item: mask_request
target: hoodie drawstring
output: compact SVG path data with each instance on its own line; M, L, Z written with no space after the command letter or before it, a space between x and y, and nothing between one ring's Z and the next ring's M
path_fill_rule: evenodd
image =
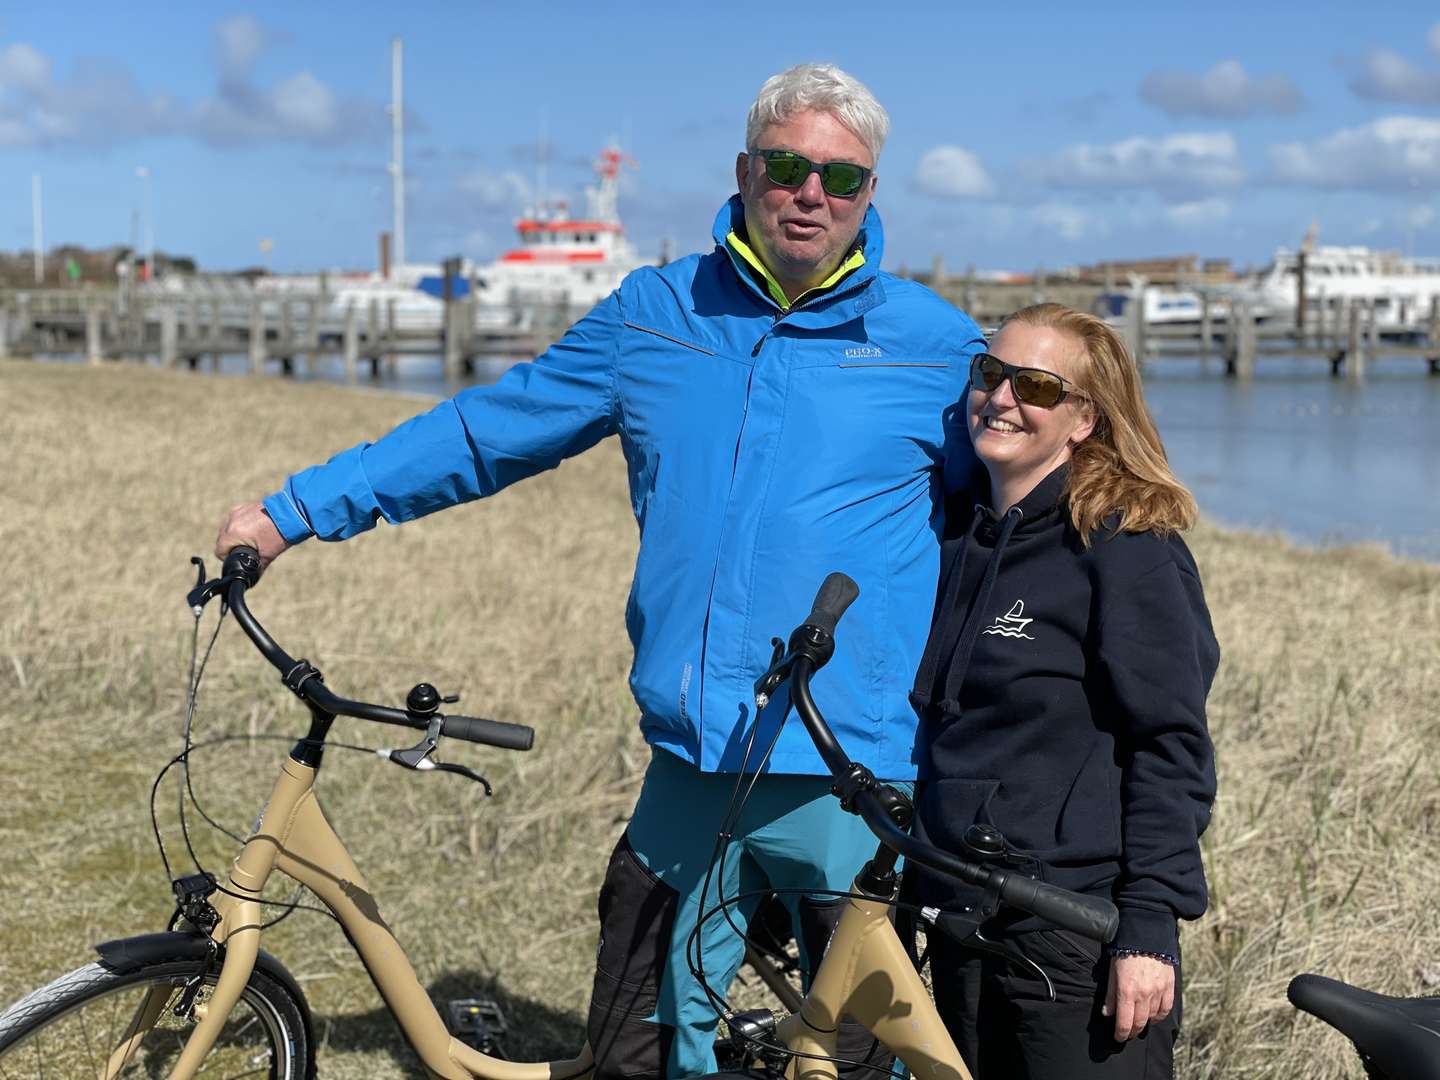
M959 699L973 650L981 628L982 614L987 611L1005 548L1023 516L1019 508L1012 506L1005 514L995 546L974 600L970 606L958 635L946 632L935 657L926 657L921 665L929 663L927 692L933 685L938 656L949 655L949 666L945 679L942 700L931 703L946 715L956 715L960 712ZM945 606L938 614L943 619L946 612L953 611L958 592L964 554L958 560L953 580L947 582ZM944 647L958 636L950 650Z
M918 711L930 706L936 675L941 657L952 655L961 630L959 621L945 620L944 615L955 607L963 578L967 553L981 520L978 506L966 533L958 539L958 556L952 555L946 566L941 588L941 595L934 612L933 621L944 627L944 632L938 636L933 634L928 639L910 696L910 702Z

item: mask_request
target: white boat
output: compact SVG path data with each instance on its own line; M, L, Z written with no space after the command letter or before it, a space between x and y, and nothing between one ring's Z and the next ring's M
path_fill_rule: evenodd
M553 201L526 212L515 224L519 245L486 266L465 259L450 280L451 296L464 298L474 290L476 329L482 332L523 333L559 307L569 316L586 310L612 292L630 271L654 261L641 258L627 239L618 212L618 173L630 159L612 146L594 163L598 184L586 191L590 210L584 219L571 219L564 201ZM324 274L274 275L257 279L255 289L266 300L323 295L328 298L322 319L336 333L353 309L363 333L373 316L382 329L389 325L391 308L397 331L435 332L443 325L445 270L441 265L409 263L391 268L389 273L332 271Z
M1412 330L1424 324L1440 291L1440 259L1406 257L1361 246L1314 245L1313 232L1301 249L1305 255L1305 292L1308 307L1319 309L1360 300L1373 304L1377 328L1388 333ZM1259 315L1271 317L1293 317L1297 304L1301 253L1282 248L1276 252L1272 262L1251 279L1226 290L1237 301L1245 301Z
M322 296L326 298L321 316L329 332L341 332L350 310L354 310L361 332L367 331L372 315L383 332L390 324L392 306L395 330L402 332L433 333L442 328L444 317L445 268L438 264L411 263L391 268L390 273L333 271L322 274L274 275L257 279L255 289L265 299L280 301L288 296L299 299ZM463 299L475 289L478 302L474 306L476 330L522 332L529 327L530 312L497 301L474 263L463 259L458 273L452 276L450 284L452 296Z
M1141 297L1144 320L1147 325L1185 326L1190 325L1199 326L1204 319L1206 300L1199 291L1192 289L1147 285L1142 278L1132 277L1130 291L1102 292L1095 301L1095 312L1113 325L1125 325L1130 321L1137 296ZM1209 301L1209 315L1212 320L1223 320L1229 313L1229 300L1212 296Z
M522 307L557 305L586 310L612 292L630 271L655 261L641 258L627 239L618 213L618 176L621 165L634 163L614 146L606 148L594 164L599 183L585 192L589 211L584 219L571 219L565 202L552 202L530 209L515 224L519 245L503 254L497 261L478 269L488 297L494 302Z

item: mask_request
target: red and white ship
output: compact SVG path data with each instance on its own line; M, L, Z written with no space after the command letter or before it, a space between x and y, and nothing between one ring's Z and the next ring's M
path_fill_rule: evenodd
M519 243L492 264L479 268L486 303L517 306L536 304L564 304L574 308L589 308L613 291L630 271L654 261L642 259L626 238L617 208L620 167L635 163L614 146L606 148L594 164L598 185L585 191L589 211L584 219L571 219L565 201L546 202L522 216L515 224Z

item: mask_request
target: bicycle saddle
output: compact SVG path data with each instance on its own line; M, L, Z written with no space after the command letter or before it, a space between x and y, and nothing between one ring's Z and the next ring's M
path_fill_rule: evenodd
M1305 974L1294 977L1288 987L1288 998L1294 1006L1313 1015L1336 1028L1354 1043L1366 1065L1391 1080L1440 1080L1440 997L1422 998L1389 997L1317 975Z

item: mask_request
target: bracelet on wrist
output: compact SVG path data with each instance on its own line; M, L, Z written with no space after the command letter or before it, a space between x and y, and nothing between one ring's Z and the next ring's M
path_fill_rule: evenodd
M1175 968L1179 967L1179 960L1176 956L1163 952L1124 948L1107 947L1107 953L1112 957L1145 957L1159 961Z

